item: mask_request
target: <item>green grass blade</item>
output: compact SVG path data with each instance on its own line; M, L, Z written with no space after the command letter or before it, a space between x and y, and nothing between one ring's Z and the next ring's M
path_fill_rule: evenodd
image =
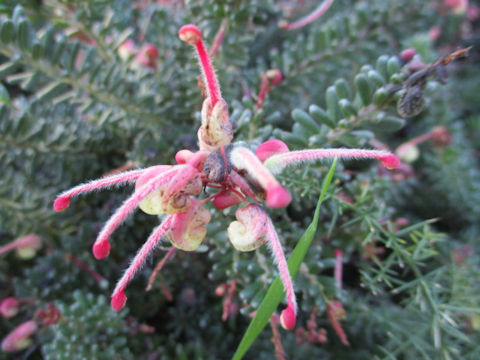
M268 289L267 293L245 333L233 357L233 360L240 360L245 354L264 328L272 315L284 297L284 289L279 277L277 277ZM295 277L316 233L318 222L320 208L333 177L336 166L337 160L336 157L323 183L322 190L316 208L313 220L299 241L288 260L288 267L292 277Z

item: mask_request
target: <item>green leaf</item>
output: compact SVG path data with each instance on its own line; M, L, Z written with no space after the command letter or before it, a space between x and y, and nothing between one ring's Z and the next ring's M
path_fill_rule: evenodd
M6 106L10 106L12 105L9 94L6 88L1 84L0 85L0 104L2 103L8 105Z
M277 277L269 288L265 297L259 307L254 318L253 318L242 339L233 357L233 360L240 360L245 354L266 325L274 312L284 297L284 289L279 277ZM337 160L336 157L323 183L322 190L316 208L313 220L299 241L288 260L288 265L292 278L295 277L316 233L321 205L325 197L335 171Z
M367 77L363 74L358 74L355 78L355 85L358 93L362 101L363 106L367 106L370 104L371 98L371 91L369 83Z

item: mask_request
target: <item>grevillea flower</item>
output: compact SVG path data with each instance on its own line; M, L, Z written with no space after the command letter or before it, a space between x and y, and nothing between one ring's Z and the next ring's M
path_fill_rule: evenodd
M15 250L18 257L27 260L33 258L36 254L36 252L42 247L41 239L38 235L34 234L29 234L18 238L11 242L5 245L0 247L0 255L5 253L11 250Z
M37 331L38 327L34 320L30 320L23 323L13 330L2 342L1 347L3 351L8 352L13 352L22 350L32 345L32 340L30 337Z
M7 298L6 298L0 302L0 314L5 318L9 318L13 317L17 315L19 311L19 307L20 303L18 299L14 297L9 297Z
M160 165L115 174L77 186L60 194L53 205L55 211L66 210L72 197L101 188L105 188L116 184L135 183L135 191L119 208L105 224L93 246L94 256L99 259L106 257L110 250L110 239L114 231L137 207L149 214L163 216L163 221L154 230L136 255L113 291L111 305L118 312L126 302L125 288L148 255L163 237L167 238L175 248L190 252L197 249L206 235L206 226L210 220L210 212L205 205L211 201L213 208L222 209L239 205L235 215L237 220L231 223L227 230L229 238L235 248L241 251L253 251L264 243L268 244L275 259L286 294L287 308L282 311L280 321L285 328L292 329L296 323L297 305L293 284L281 244L270 217L260 204L264 201L269 208L284 208L291 202L291 195L274 176L287 167L327 157L368 158L379 159L388 168L395 168L399 162L396 156L387 151L356 149L313 149L298 151L290 151L286 144L279 140L271 139L254 149L232 142L233 134L226 102L222 97L216 76L202 39L202 32L194 25L185 25L179 31L180 39L196 48L207 92L201 112L201 125L197 133L199 151L180 150L175 157L177 165ZM192 196L200 196L203 188L213 189L214 194L198 200Z

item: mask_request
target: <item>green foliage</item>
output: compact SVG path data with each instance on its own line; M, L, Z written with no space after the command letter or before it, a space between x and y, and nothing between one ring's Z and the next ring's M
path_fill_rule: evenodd
M375 165L373 161L339 161L329 192L318 213L318 230L294 280L300 310L296 328L307 328L312 312L318 327L326 330L327 341L322 344L309 341L299 344L296 333L280 331L283 348L290 359L477 359L480 340L479 253L480 173L478 49L474 46L468 59L455 61L444 68L451 74L444 85L430 75L421 94L421 113L406 119L398 100L405 97L405 82L415 70L399 56L404 48L413 47L425 65L460 47L479 43L479 22L439 7L437 0L371 1L336 0L326 14L307 26L292 32L278 28L279 19L295 20L317 7L316 2L272 1L126 1L7 0L0 3L0 246L31 232L41 236L43 247L33 260L19 259L13 252L0 255L0 300L11 295L25 300L18 317L0 320L0 333L7 334L24 321L38 317L38 311L52 301L61 311L61 322L41 328L34 337L34 346L12 356L0 351L0 358L51 359L231 359L251 320L249 314L258 309L278 274L267 248L241 254L233 249L225 231L235 212L231 209L214 212L204 244L192 254L178 251L158 276L151 292L144 290L157 259L147 261L127 290L127 310L114 314L106 300L123 269L160 219L139 212L114 233L111 257L98 262L89 251L101 226L132 189L91 194L77 199L65 213L53 213L51 207L56 194L75 185L119 169L173 163L176 150L195 149L202 97L197 81L198 65L191 48L177 38L179 26L193 22L202 29L207 46L212 43L222 22L226 24L226 35L213 61L234 128L235 140L247 142L253 148L269 138L280 138L292 149L354 147L369 148L386 146L394 150L411 139L428 133L436 126L445 126L452 139L440 145L431 139L418 144L419 158L391 173ZM291 256L312 219L329 167L319 162L286 171L277 178L292 192L292 204L286 209L269 210L287 255ZM134 54L122 57L120 47L129 38L139 47L151 42L160 52L153 66L139 65ZM347 316L341 322L351 346L342 345L326 313L329 302L341 301ZM244 358L274 359L270 327L262 331ZM284 80L270 89L261 107L256 104L263 73L270 69L280 69ZM224 297L215 296L216 287L236 280L232 309L226 321L221 320ZM335 249L343 250L343 288L339 288L334 279ZM427 32L436 24L444 30L440 38L433 41ZM161 258L165 249L160 246L154 257Z

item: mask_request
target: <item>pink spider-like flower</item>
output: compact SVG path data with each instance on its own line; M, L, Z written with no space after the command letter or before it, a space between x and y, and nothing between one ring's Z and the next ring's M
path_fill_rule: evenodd
M222 209L241 204L235 213L237 221L232 222L228 228L228 235L234 247L241 251L252 251L267 242L276 261L286 294L288 304L281 314L281 324L289 330L295 326L297 310L296 297L284 253L272 221L260 204L265 200L267 207L278 208L289 206L291 195L274 176L289 166L326 157L377 158L388 168L395 168L399 162L396 156L386 151L354 149L316 149L292 151L280 140L269 140L258 147L255 151L232 142L233 135L226 102L222 97L215 73L204 45L200 31L195 25L185 25L179 31L179 38L197 49L208 97L203 102L201 123L198 134L199 151L180 150L175 157L177 165L157 165L145 169L133 170L113 175L79 185L59 195L52 206L58 212L68 207L71 198L79 194L121 183L136 183L135 191L105 224L93 246L94 256L99 259L106 257L110 250L109 240L114 230L138 207L148 214L165 214L164 220L154 230L137 254L114 289L111 302L112 307L118 311L124 306L126 300L125 287L162 237L167 237L175 248L191 252L200 245L206 234L206 228L211 216L204 204L211 201L214 208ZM219 189L215 194L201 200L195 199L205 187Z

